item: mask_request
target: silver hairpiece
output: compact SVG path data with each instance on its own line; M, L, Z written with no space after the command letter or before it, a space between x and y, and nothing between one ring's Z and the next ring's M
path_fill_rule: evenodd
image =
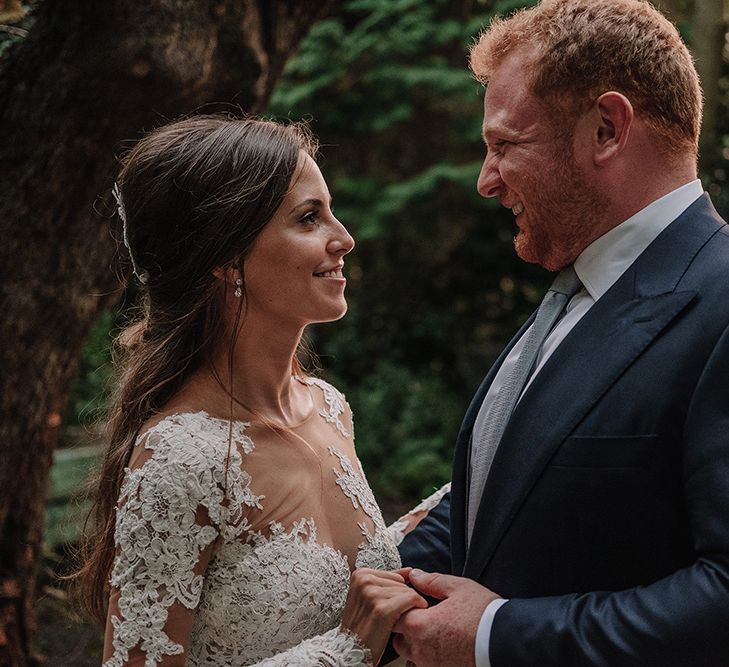
M128 252L134 274L141 284L146 284L149 279L149 275L147 271L140 271L135 261L129 241L127 227L127 221L125 209L123 202L122 196L117 183L113 184L112 193L116 201L118 214L123 224L123 240Z

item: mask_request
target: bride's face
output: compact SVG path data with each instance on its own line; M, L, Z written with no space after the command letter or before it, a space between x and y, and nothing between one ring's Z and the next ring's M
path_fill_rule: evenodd
M339 319L345 314L347 306L344 294L346 280L343 275L344 257L354 246L354 240L333 214L331 207L331 196L320 170L312 158L302 152L289 191L270 221L262 230L244 264L245 289L247 301L247 317L259 314L298 326Z

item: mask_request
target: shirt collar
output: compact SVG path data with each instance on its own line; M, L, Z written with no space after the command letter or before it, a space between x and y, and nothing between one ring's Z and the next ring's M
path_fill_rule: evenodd
M676 189L653 202L594 241L581 252L574 264L575 271L591 297L596 301L607 291L661 232L703 194L702 182L697 179Z

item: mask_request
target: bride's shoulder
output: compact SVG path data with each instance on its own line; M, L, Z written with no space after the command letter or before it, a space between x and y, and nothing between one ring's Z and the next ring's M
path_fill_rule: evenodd
M309 375L298 374L294 376L296 380L304 384L317 387L326 395L333 395L344 401L345 399L344 394L336 387L322 378Z
M304 384L317 388L321 405L320 415L337 429L342 436L349 438L352 434L352 413L351 408L343 392L322 378L300 375L295 378Z
M251 477L243 468L243 453L252 451L253 446L245 432L247 424L233 421L232 440L229 421L210 417L205 411L175 413L160 415L144 424L136 441L124 478L119 497L118 506L125 515L138 510L144 512L144 519L163 526L169 520L178 528L186 529L191 527L191 517L195 517L195 522L208 521L217 527L226 540L238 536L249 525L242 519L245 508L261 507L261 498L250 490ZM196 515L199 505L206 509L202 518Z
M253 443L246 433L248 422L232 422L212 417L205 410L197 411L174 411L157 414L142 425L137 436L129 467L138 467L152 458L168 460L184 461L191 465L201 465L207 467L217 463L224 464L228 451L229 440L232 446L230 453L236 458L241 453L249 453L253 448Z

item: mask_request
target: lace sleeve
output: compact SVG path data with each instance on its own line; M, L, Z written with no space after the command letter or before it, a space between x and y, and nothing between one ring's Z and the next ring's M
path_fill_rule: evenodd
M110 604L109 618L112 628L113 656L104 663L104 667L122 667L130 658L130 650L139 649L145 653L145 665L157 665L166 656L181 655L184 651L183 643L171 639L168 624L170 608L176 606L174 617L185 626L184 610L194 610L199 602L203 579L198 562L202 553L218 536L218 530L208 522L202 522L198 511L209 489L202 475L191 465L176 461L162 461L153 457L140 468L128 471L122 490L117 513L115 537L117 553L111 576L112 590L117 589L116 604Z
M407 533L413 530L418 524L431 510L437 506L446 494L450 492L451 484L447 483L425 499L415 507L388 527L387 530L396 545L400 544Z
M241 513L244 506L258 503L257 499L249 494L247 485L236 484L243 473L233 460L230 467L233 471L231 489L224 501L222 470L217 461L191 433L174 434L150 432L144 441L144 448L153 454L139 467L127 469L117 508L115 539L117 551L110 579L111 589L107 633L111 645L105 652L112 653L102 667L120 667L131 664L158 665L182 664L182 657L169 660L170 656L183 656L189 641L194 612L199 602L203 584L203 576L215 540L220 536L228 538L247 527ZM147 455L139 442L134 454L140 459Z
M126 472L117 508L115 535L117 551L110 579L111 588L104 667L167 667L198 664L190 659L190 647L195 614L200 603L206 571L216 543L242 539L242 533L250 530L246 509L261 506L262 496L255 496L250 489L250 477L242 468L241 453L251 452L252 444L241 434L225 466L226 448L210 448L204 432L179 431L180 424L165 424L138 443L131 467ZM254 664L264 667L295 665L314 667L371 667L370 651L351 633L336 627ZM232 665L239 663L226 661L221 664Z
M347 630L337 627L327 632L304 641L288 650L256 663L250 667L289 667L294 664L303 667L372 667L373 663L370 650L362 645L358 637Z

